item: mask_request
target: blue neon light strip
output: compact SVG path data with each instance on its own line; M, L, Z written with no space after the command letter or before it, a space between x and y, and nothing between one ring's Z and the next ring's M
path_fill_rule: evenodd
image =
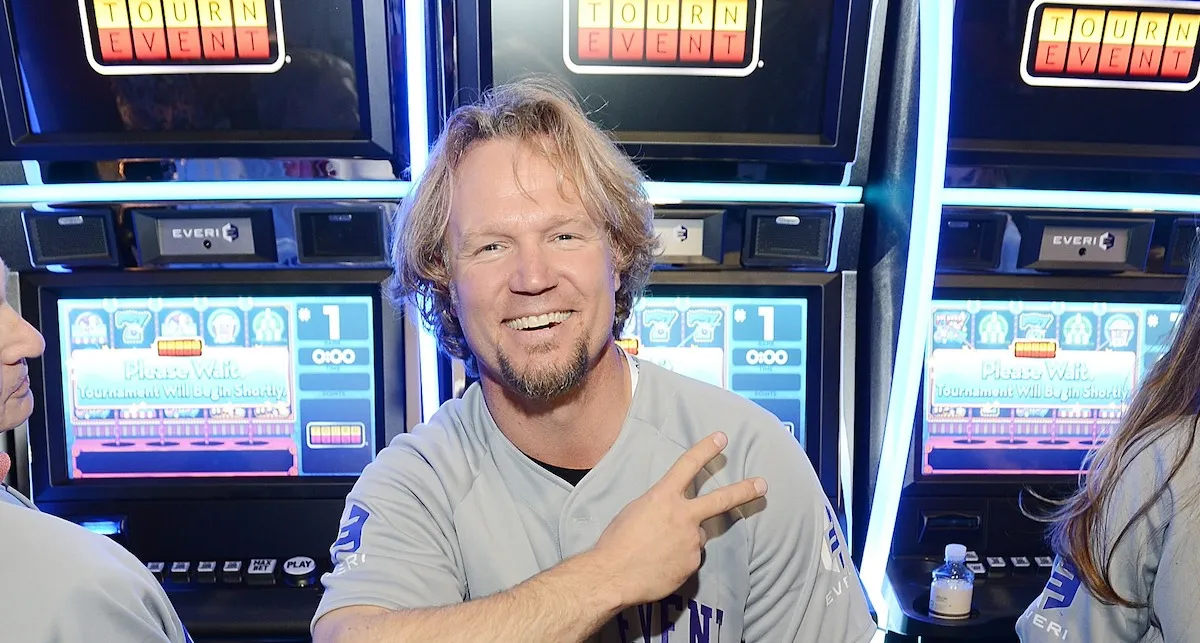
M406 196L411 186L408 181L297 181L217 181L150 183L103 183L0 186L0 205L15 205L42 203L230 201L255 200L343 200L367 199L399 201ZM654 203L858 203L862 195L862 187L832 186L648 182L645 189ZM424 168L428 153L428 127L412 127L412 176L418 176ZM421 108L421 114L413 116L412 123L424 122L426 108ZM415 108L414 90L410 95L410 109Z
M427 79L427 53L425 11L425 0L405 0L406 70L410 151L410 176L416 179L423 173L427 164L430 144ZM440 406L442 394L439 384L438 369L439 354L436 339L414 309L410 308L410 317L418 332L418 347L417 354L419 374L421 422L428 422Z
M918 112L918 130L913 211L897 348L883 435L881 456L864 549L861 577L882 628L888 624L884 587L901 491L903 487L912 438L914 413L916 409L925 341L928 331L940 225L948 131L953 13L954 2L941 0L920 0L920 82Z
M410 183L402 181L296 181L216 181L153 183L104 183L0 186L0 205L25 205L33 203L116 203L204 201L321 200L352 200L356 199L399 200L409 192Z
M963 207L1004 207L1089 209L1125 211L1200 212L1200 195L1151 193L1049 190L975 188L944 188L943 205Z

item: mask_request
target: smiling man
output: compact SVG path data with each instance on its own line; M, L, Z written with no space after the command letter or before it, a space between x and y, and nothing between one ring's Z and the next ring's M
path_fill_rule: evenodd
M454 113L395 225L393 303L417 303L448 354L464 359L480 381L441 408L430 422L396 438L365 471L349 496L313 631L316 643L393 641L818 642L867 642L876 631L833 513L801 448L775 417L737 395L635 359L614 344L649 276L657 243L640 173L609 139L592 126L568 92L547 82L527 81L495 89L481 104Z

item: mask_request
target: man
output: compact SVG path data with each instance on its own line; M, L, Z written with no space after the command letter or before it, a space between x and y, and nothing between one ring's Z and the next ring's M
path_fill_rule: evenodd
M397 305L416 298L447 352L464 359L481 380L441 408L430 422L396 438L365 471L350 494L313 631L316 643L393 641L846 642L868 641L876 631L836 522L804 452L775 417L738 396L627 356L613 342L648 278L656 246L650 208L636 167L586 119L568 93L552 84L528 81L496 89L480 104L452 114L428 165L397 220L390 294Z
M97 641L160 642L182 643L191 641L161 586L133 555L111 540L72 523L38 512L30 501L3 483L11 464L8 455L0 451L0 639L33 643L80 643ZM44 350L44 338L6 302L7 266L0 260L0 432L12 430L29 419L34 406L26 360L39 358Z

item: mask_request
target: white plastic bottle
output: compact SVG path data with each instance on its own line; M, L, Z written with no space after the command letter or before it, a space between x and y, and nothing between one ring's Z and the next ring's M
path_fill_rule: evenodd
M964 619L970 616L973 592L974 574L965 564L966 554L966 546L959 544L948 544L945 549L945 563L932 572L932 578L929 611L932 616L945 619Z

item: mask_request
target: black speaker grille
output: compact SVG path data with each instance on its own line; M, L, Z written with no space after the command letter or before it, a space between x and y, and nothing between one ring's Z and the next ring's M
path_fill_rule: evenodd
M829 219L824 217L800 216L797 225L779 224L774 216L759 216L754 223L754 256L787 259L801 259L823 261L829 233Z
M381 215L381 210L360 210L356 211L317 211L299 212L301 253L305 258L326 259L345 259L382 260L384 256Z
M29 217L30 239L34 258L37 264L58 263L86 260L109 260L112 246L110 237L109 216L105 214L92 214L57 216L52 214L37 214Z
M1200 224L1195 225L1189 224L1177 224L1175 232L1175 238L1169 263L1174 266L1185 267L1189 265L1196 241L1198 231Z

